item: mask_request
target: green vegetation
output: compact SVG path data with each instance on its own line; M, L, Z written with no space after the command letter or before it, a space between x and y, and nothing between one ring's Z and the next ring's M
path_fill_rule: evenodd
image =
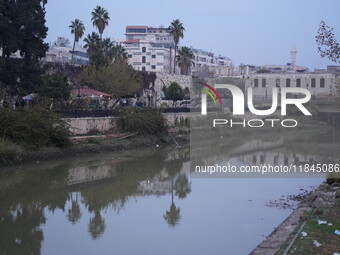
M131 96L135 95L142 81L140 74L134 70L132 66L125 61L116 61L111 64L98 67L93 65L85 67L84 71L81 77L81 83L90 87L94 89L106 92L112 95L116 98Z
M52 98L56 100L67 100L70 96L70 92L71 88L69 84L68 85L67 77L62 75L54 74L50 74L52 75L47 75L43 76L43 84L37 87L36 92L40 95L38 96Z
M59 118L57 115L50 111L36 107L35 108L19 109L15 110L6 108L0 109L0 136L2 139L6 139L14 143L17 143L27 150L36 150L41 148L50 146L63 147L69 145L69 139L70 135L67 123Z
M182 38L184 37L184 33L185 29L183 25L180 21L179 19L175 19L177 20L173 20L168 29L169 29L170 34L173 36L175 44L174 65L173 73L175 74L176 62L176 56L177 48L180 38Z
M302 230L303 232L307 233L307 236L300 235L289 250L289 254L298 255L310 255L315 254L319 255L324 254L334 254L338 252L339 245L339 236L335 234L335 230L340 230L340 206L332 208L317 208L311 216L310 216ZM288 243L277 253L279 254L283 254L283 251L287 248ZM326 221L326 224L319 224L318 220ZM317 241L321 245L317 247L313 241ZM291 235L293 236L297 233L296 232ZM332 225L328 225L329 222ZM301 227L297 227L298 230Z
M109 13L103 8L99 6L98 6L92 11L91 15L92 15L91 21L93 22L93 26L97 27L98 30L100 34L100 38L102 39L102 35L106 27L107 25L108 27L108 21L110 20Z
M124 109L120 111L117 120L117 127L123 131L136 132L140 134L145 134L158 135L166 131L166 122L160 110L146 109L147 110L141 109L128 109Z
M74 41L73 46L72 55L71 59L73 60L74 53L75 47L76 42L77 42L81 39L84 34L85 30L85 26L84 26L83 22L78 19L74 19L76 20L72 21L70 26L69 27L71 30L71 34L74 34Z
M188 75L192 64L193 63L194 55L190 49L191 48L185 47L181 47L183 48L179 49L178 54L176 57L177 60L181 69L181 74L186 75Z
M165 98L168 100L172 100L174 105L176 101L181 100L184 98L185 94L183 90L177 82L172 82L168 88L166 90L165 94Z
M6 163L7 160L11 160L18 156L19 155L24 151L22 147L10 141L9 139L3 138L0 137L0 163Z
M45 5L48 0L36 0L26 1L22 0L14 1L4 0L0 6L0 35L0 46L2 53L0 64L0 86L7 89L9 93L24 95L28 93L32 93L36 85L42 83L40 66L38 62L41 57L44 57L49 45L44 42L48 30L45 24ZM23 59L12 59L11 54L19 51Z

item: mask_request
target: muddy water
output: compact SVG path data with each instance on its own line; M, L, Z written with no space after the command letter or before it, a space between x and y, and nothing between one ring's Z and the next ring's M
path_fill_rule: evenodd
M193 178L190 172L190 155L188 148L171 151L171 148L154 148L146 150L104 154L70 159L3 169L0 174L0 254L166 254L248 254L267 235L289 215L290 210L267 206L271 200L279 199L283 195L297 194L301 188L310 189L320 183L323 179L229 179L225 178L215 179ZM236 158L241 165L247 163Z

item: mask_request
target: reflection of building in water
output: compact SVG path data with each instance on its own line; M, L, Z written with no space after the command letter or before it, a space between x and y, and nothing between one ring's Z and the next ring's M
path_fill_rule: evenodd
M284 152L284 148L279 148L281 149L278 149L266 152L267 151L262 151L244 155L241 155L237 157L238 160L248 164L251 165L269 164L272 165L284 165L295 164L308 163L317 162L321 160L321 157L320 157L316 155L307 155L299 154Z
M142 196L147 195L164 195L168 193L171 193L172 187L172 181L168 179L163 180L158 175L153 178L149 178L143 181L139 182L139 186L138 189L137 194ZM163 174L166 171L162 171Z
M271 149L275 148L280 147L283 145L283 139L281 138L279 138L275 140L277 141L265 141L258 139L247 141L241 145L233 149L232 154L240 154L252 151L256 151L263 150Z
M171 193L173 187L173 183L175 182L179 175L186 175L189 179L190 168L186 167L184 167L173 177L169 176L168 172L166 170L162 170L162 171L151 178L147 178L147 179L139 182L139 186L138 188L137 195L142 195L140 196L149 195L165 195Z
M102 164L98 165L82 165L69 169L68 181L68 185L72 185L77 184L93 181L99 180L111 177L113 174L113 169L112 165L106 164Z

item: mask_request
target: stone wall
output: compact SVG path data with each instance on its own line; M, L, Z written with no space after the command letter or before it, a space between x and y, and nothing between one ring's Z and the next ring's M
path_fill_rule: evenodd
M188 88L190 89L192 86L192 76L174 74L164 73L156 73L157 77L155 83L155 91L161 91L163 87L164 86L168 87L172 82L177 82L183 89Z
M103 133L111 131L115 128L115 124L114 117L104 117L92 118L64 118L70 126L70 132L74 135L83 135L87 134L92 131ZM193 113L188 112L184 113L164 113L163 115L167 121L170 126L179 125L180 123L185 121L196 116L200 116L200 113Z
M112 117L106 117L94 118L88 117L90 118L69 118L65 119L70 126L70 132L74 135L81 135L88 134L90 131L107 132L113 129L114 125L114 118Z

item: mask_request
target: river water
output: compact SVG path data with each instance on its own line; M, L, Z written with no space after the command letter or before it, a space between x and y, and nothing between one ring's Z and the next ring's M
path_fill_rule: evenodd
M291 213L291 209L267 206L271 201L278 200L284 195L298 194L303 189L309 190L323 182L322 178L275 179L263 178L194 178L195 174L190 173L190 148L177 149L157 147L139 151L117 152L52 161L3 169L0 174L0 254L119 254L214 254L248 254ZM246 158L238 156L230 159L248 165Z

